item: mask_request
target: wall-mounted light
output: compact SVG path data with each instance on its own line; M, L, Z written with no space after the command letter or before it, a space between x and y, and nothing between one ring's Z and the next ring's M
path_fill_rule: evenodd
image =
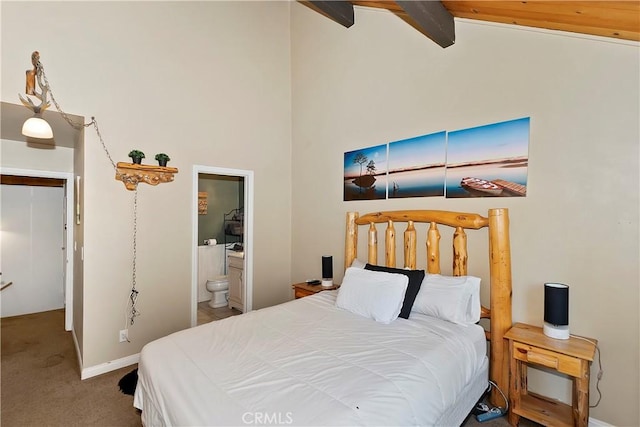
M47 97L49 90L48 84L44 76L42 66L39 59L39 51L32 52L31 61L34 68L26 71L26 88L25 90L27 97L22 97L19 93L19 98L23 104L34 112L34 116L25 121L22 127L22 134L28 137L42 139L49 139L53 138L53 131L48 122L42 118L42 112L50 106ZM29 96L33 96L41 101L37 106ZM40 94L36 90L36 82L40 90Z
M36 116L27 119L24 123L21 131L23 135L28 137L42 139L53 139L53 132L51 127L46 120L37 115Z

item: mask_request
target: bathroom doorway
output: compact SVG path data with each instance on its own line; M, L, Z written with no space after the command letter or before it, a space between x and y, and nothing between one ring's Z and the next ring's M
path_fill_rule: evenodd
M193 169L193 190L192 217L193 231L191 317L191 326L198 325L198 303L212 296L205 288L206 280L226 275L229 280L229 307L237 308L244 312L251 311L253 282L252 265L253 211L253 171L232 169L195 165ZM227 261L230 255L234 261L231 270Z

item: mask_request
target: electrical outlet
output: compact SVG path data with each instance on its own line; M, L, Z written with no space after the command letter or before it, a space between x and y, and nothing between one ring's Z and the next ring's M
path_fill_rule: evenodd
M119 342L128 342L128 329L124 329L119 331Z

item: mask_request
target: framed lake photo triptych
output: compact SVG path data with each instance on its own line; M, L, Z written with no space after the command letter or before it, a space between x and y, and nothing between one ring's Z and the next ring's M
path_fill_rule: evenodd
M530 117L518 119L454 131L442 131L351 151L344 153L344 201L443 196L450 198L481 197L526 197Z

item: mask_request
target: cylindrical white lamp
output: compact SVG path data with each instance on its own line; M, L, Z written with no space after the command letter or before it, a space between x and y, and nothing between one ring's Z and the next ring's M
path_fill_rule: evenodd
M569 285L558 283L544 283L544 322L543 333L550 338L559 339L569 339Z

